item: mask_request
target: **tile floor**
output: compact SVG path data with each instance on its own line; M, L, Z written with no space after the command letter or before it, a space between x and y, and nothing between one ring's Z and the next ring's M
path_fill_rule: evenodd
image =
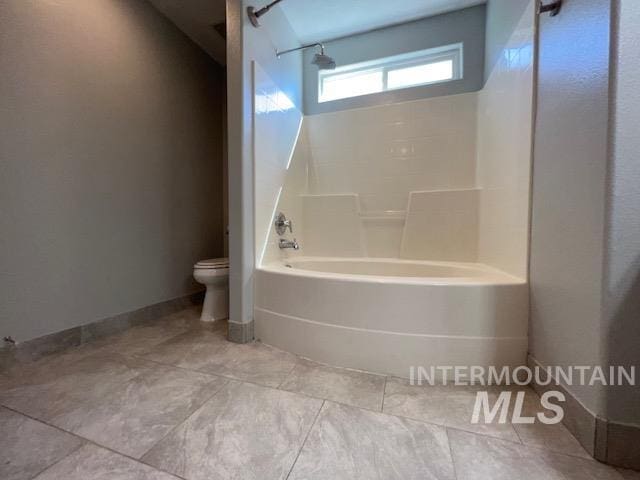
M562 425L471 425L468 420L475 398L475 388L425 387L410 386L406 380L322 366L259 343L237 345L225 341L225 325L203 326L193 308L110 337L22 366L0 375L0 478L5 480L52 479L216 480L221 479L263 480L276 479L400 479L639 480L640 473L611 468L592 460ZM537 396L528 389L524 408L530 413L538 409Z

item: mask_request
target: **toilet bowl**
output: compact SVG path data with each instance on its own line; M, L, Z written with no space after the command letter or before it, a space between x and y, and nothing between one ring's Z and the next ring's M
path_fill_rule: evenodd
M228 258L217 258L200 261L194 265L194 279L198 282L206 286L206 292L201 315L201 321L206 322L211 322L228 318L228 302L229 290L228 286L229 266Z

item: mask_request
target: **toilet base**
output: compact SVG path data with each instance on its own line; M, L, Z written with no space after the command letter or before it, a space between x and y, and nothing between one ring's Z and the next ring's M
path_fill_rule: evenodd
M207 287L200 320L203 322L214 322L220 320L228 319L229 315L228 306L229 289L218 285L216 286Z

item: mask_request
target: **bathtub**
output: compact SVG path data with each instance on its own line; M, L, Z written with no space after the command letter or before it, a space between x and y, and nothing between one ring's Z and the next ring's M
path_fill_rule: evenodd
M296 257L285 262L261 266L256 272L254 319L257 340L325 364L405 377L410 376L410 367L463 366L517 366L526 364L528 308L528 287L524 280L482 264L369 258Z

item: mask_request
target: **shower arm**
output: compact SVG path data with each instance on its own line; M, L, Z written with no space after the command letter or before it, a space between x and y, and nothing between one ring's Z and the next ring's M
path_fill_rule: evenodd
M297 51L314 47L320 47L321 56L322 55L324 55L324 45L321 43L313 43L311 44L305 45L295 48L283 51L280 51L276 50L276 53L277 57L296 51Z

